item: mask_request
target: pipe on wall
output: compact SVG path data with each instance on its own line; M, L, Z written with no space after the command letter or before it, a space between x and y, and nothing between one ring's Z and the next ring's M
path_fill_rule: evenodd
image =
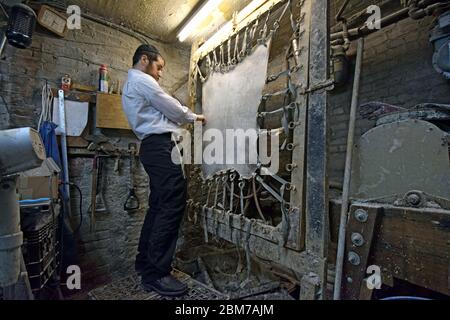
M354 83L350 114L349 129L347 141L347 148L345 170L342 201L339 234L337 258L336 259L336 275L334 289L334 300L341 300L341 289L342 281L346 239L349 201L351 177L351 173L353 156L353 150L355 134L355 129L357 113L357 109L359 104L359 99L360 83L362 71L362 66L364 51L364 38L358 39L357 58Z
M436 0L423 0L418 6L414 6L402 9L389 15L385 17L380 20L381 26L383 28L391 25L405 19L409 17L416 20L421 19L427 16L432 15L435 10L440 9L445 9L449 7L449 3L443 2L436 2ZM379 30L377 29L369 29L365 23L362 27L354 28L348 30L348 35L351 40L355 40L358 38L366 36ZM340 45L344 43L345 32L341 31L342 32L337 32L330 35L330 40L332 41L332 45Z
M8 287L17 283L18 281L21 269L21 246L23 242L23 235L20 229L20 218L19 207L16 193L17 177L11 177L9 178L0 179L0 222L0 280L0 287Z

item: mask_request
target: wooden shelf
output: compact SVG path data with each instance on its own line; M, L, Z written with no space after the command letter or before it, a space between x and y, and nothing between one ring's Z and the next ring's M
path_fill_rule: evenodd
M123 110L122 105L122 95L113 94L97 93L96 116L96 125L98 128L117 129L131 130L129 125L128 120Z

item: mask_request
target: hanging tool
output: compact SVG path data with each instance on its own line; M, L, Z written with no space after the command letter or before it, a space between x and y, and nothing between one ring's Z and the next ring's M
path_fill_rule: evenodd
M104 159L103 161L104 156L99 156L98 158L98 162L97 166L98 170L97 185L95 203L95 212L98 213L103 213L107 212L107 207L106 209L105 201L103 195L103 169Z
M91 232L95 230L95 219L96 203L96 199L98 179L98 155L97 153L93 160L92 174L91 185L91 205L90 209L91 215L91 219L90 228Z
M134 181L134 164L135 158L137 151L137 146L134 142L129 144L130 160L130 184L129 195L126 200L124 206L124 210L128 212L134 211L139 209L140 207L140 203L139 199L136 194L136 189Z
M120 174L121 161L122 157L122 153L119 152L117 157L115 161L114 171L115 173Z

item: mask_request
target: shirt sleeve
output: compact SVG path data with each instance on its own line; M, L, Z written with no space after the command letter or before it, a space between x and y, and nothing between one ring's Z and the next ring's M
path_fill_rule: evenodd
M182 124L191 123L197 120L197 116L187 107L182 105L179 101L169 95L160 87L158 83L148 80L150 81L140 81L135 83L139 92L143 95L149 104L154 108L166 116L170 120L178 124Z

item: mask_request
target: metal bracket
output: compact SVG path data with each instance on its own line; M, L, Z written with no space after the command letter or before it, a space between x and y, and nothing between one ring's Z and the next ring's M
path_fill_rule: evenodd
M324 82L319 83L311 86L308 88L301 88L299 92L300 95L304 95L318 91L323 90L329 91L333 90L335 86L334 87L335 82L334 79L329 79Z
M346 237L346 246L344 268L344 274L342 284L342 298L346 300L360 300L361 290L362 285L365 278L373 239L374 239L374 232L382 207L372 205L367 207L361 206L351 206L348 227L348 231Z

